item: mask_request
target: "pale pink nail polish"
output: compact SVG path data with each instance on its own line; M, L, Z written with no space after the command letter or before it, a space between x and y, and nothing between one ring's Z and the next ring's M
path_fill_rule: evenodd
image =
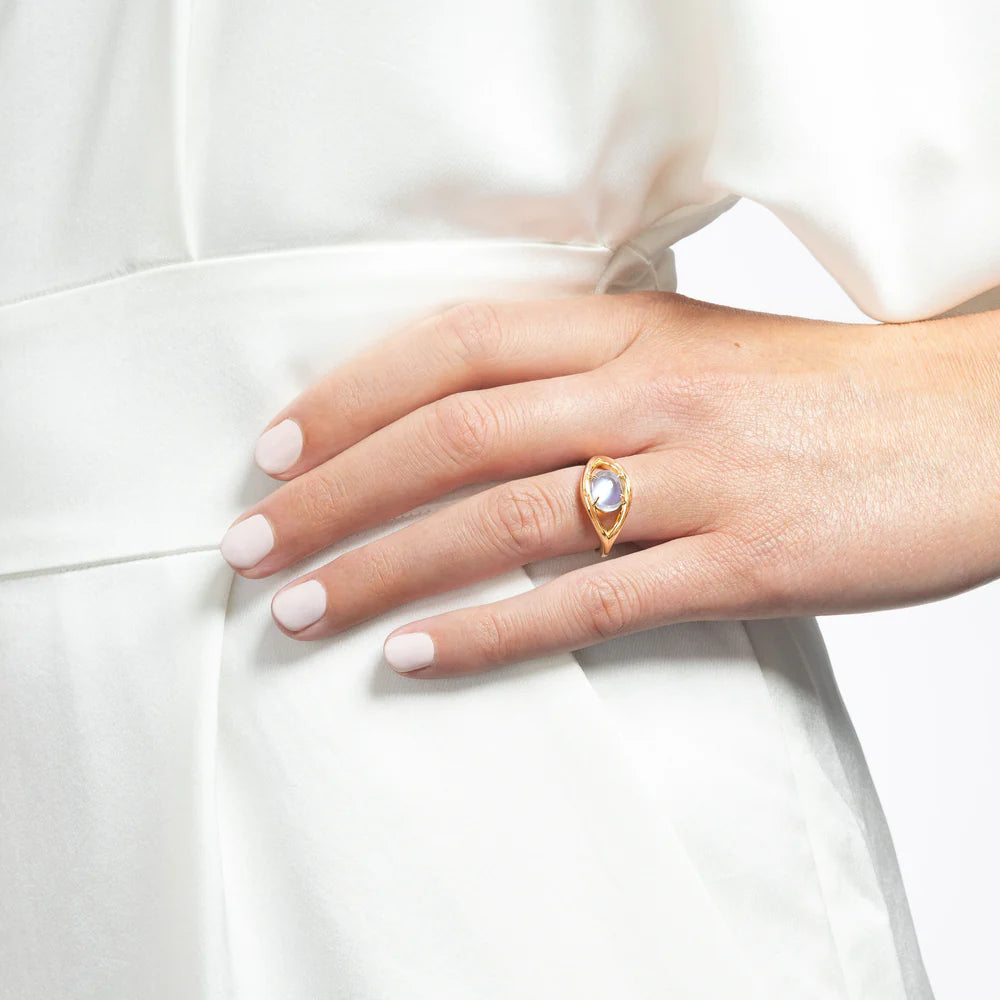
M292 466L301 455L303 444L303 436L299 424L290 419L285 419L261 435L256 442L254 457L256 464L265 472L271 474L280 474Z
M232 526L225 534L220 544L221 554L232 567L238 569L248 569L255 565L274 547L274 535L267 520L262 514L256 514Z
M325 587L317 580L310 580L279 591L273 598L271 608L274 618L289 631L297 631L303 629L319 620L325 614L327 602Z
M415 632L391 636L385 641L383 650L386 661L396 672L408 672L429 665L433 660L435 653L433 641L429 634L422 632Z

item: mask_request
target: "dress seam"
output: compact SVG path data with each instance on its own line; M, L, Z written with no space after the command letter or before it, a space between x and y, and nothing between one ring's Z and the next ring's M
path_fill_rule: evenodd
M176 66L175 97L176 102L175 117L176 143L175 156L180 220L186 252L191 260L197 260L199 256L199 244L192 190L193 174L190 163L190 133L191 81L190 66L194 23L193 0L180 0L177 31L183 38Z
M471 246L494 249L521 247L534 248L556 248L565 250L599 252L607 255L615 249L600 243L567 242L485 236L458 236L430 239L361 240L335 243L274 247L246 252L174 259L126 269L114 270L100 277L79 282L56 286L14 297L0 303L0 314L7 309L49 298L102 287L116 283L143 278L175 270L217 266L275 258L342 253L346 251L365 252L401 250L407 247L448 246L454 247Z
M219 544L174 548L176 549L130 554L103 559L83 561L0 573L0 582L46 575L54 575L125 563L152 560L181 555L193 554L218 550Z
M0 582L46 575L54 575L97 568L131 562L147 561L182 555L194 554L219 550L219 543L182 547L167 550L135 553L95 560L87 560L78 562L52 565L0 573ZM385 519L378 524L388 525L422 516L440 509L458 501L448 497L428 502L417 507Z
M211 755L211 787L210 791L215 849L216 854L221 927L219 929L225 943L224 973L226 977L225 986L230 997L236 994L236 977L233 960L232 929L230 915L231 909L229 888L231 883L226 874L226 846L223 835L220 802L220 745L222 738L222 705L226 658L227 627L232 618L236 589L236 574L233 573L230 580L219 628L218 663L215 691L216 699L214 717L213 743Z

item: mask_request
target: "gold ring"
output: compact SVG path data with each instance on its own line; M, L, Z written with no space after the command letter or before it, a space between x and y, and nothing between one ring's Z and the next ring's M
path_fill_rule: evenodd
M607 456L594 456L588 461L580 483L580 494L588 515L600 538L600 547L595 550L603 557L607 556L624 522L631 504L632 492L631 480L622 466ZM605 527L600 520L600 512L618 511L615 521L610 527Z

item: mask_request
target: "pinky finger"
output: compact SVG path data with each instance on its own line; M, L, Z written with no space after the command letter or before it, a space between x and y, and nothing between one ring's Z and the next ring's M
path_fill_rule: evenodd
M386 661L395 671L425 678L438 678L483 672L508 663L554 652L577 649L614 637L672 622L744 617L748 607L746 575L735 571L736 560L729 554L734 544L722 534L709 533L676 538L606 562L570 571L534 589L492 603L459 609L404 625L388 635L383 650Z

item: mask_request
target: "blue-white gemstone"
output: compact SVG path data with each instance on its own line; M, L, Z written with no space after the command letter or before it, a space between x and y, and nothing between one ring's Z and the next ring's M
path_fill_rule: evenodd
M594 474L590 480L589 489L590 496L596 508L601 511L606 512L617 510L622 505L622 484L617 474L610 470L602 469Z

